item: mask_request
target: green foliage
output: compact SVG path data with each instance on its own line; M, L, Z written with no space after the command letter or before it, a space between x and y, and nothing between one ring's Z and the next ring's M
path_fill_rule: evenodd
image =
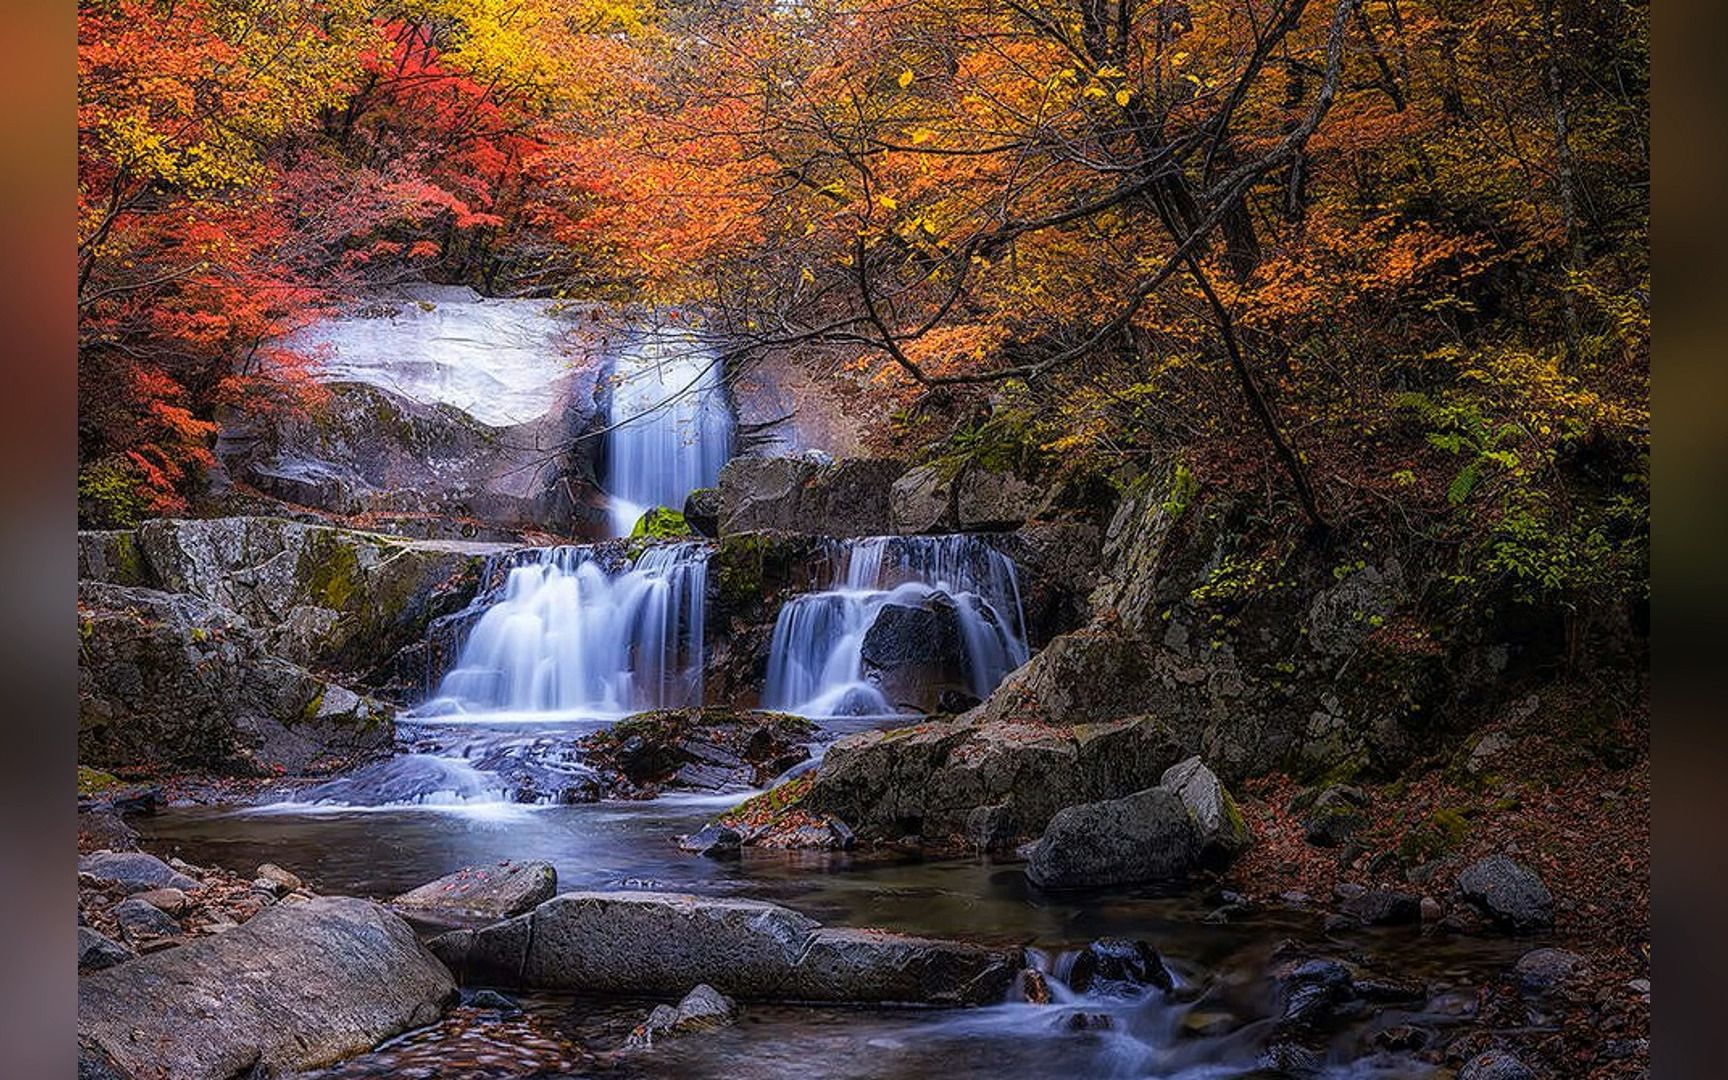
M642 538L655 539L676 539L696 535L681 512L664 507L653 507L644 513L634 526L630 535L632 539Z
M150 498L135 468L124 458L111 457L98 460L80 471L78 478L78 512L80 528L125 529L134 527L149 514Z
M1172 466L1167 495L1160 505L1160 510L1173 520L1178 519L1184 514L1198 492L1198 482L1183 461L1179 460Z
M1479 571L1510 586L1515 602L1527 604L1555 601L1569 608L1587 600L1648 590L1644 551L1647 531L1647 505L1622 497L1611 502L1606 509L1576 513L1566 520L1554 513L1541 492L1528 492L1509 505L1481 547Z
M1435 401L1422 393L1405 393L1395 399L1395 406L1416 413L1431 429L1425 437L1429 445L1462 458L1464 463L1447 487L1446 496L1449 504L1458 505L1466 501L1482 480L1500 470L1517 470L1521 456L1510 446L1523 438L1520 426L1512 423L1492 424L1477 403L1467 400Z
M1441 808L1430 815L1419 824L1408 831L1400 842L1398 852L1405 863L1420 864L1442 856L1461 847L1469 832L1469 825L1461 812L1447 808Z

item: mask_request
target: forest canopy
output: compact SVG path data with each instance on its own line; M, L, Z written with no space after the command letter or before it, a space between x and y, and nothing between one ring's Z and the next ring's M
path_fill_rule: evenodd
M1314 538L1390 524L1458 551L1461 597L1486 581L1578 610L1644 590L1648 492L1648 8L1614 0L830 0L767 3L606 0L83 0L79 7L80 515L96 527L191 510L200 495L220 410L303 410L319 391L282 336L370 288L411 280L470 284L486 295L581 299L678 309L722 337L733 366L778 349L859 390L884 443L951 460L988 460L1044 477L1129 485L1148 475L1249 492Z

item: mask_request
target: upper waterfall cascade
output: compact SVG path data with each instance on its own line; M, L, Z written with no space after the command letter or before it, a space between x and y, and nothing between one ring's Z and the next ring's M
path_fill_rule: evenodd
M719 355L687 333L658 330L640 334L614 360L610 415L608 424L605 487L611 499L611 524L614 535L627 535L643 512L658 505L680 510L690 491L714 485L731 451L734 421L726 398Z

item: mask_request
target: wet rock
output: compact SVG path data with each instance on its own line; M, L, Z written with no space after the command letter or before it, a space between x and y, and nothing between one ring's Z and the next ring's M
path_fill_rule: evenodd
M1198 756L1193 756L1168 769L1161 778L1160 785L1178 795L1194 822L1202 860L1217 864L1228 862L1248 846L1252 836L1233 799L1214 773L1203 764Z
M682 510L685 521L696 534L714 539L719 536L719 523L721 507L721 499L718 487L697 488L687 495Z
M1437 923L1446 916L1444 908L1437 899L1424 895L1420 900L1420 905L1419 909L1421 920L1424 924Z
M391 906L409 911L508 918L532 909L556 893L557 873L550 863L540 861L506 862L491 866L468 867L418 887L392 900Z
M837 537L877 535L890 532L890 487L903 469L899 462L883 459L846 459L822 461L801 457L735 457L722 470L719 482L719 534L724 535L767 529L808 532Z
M1149 985L1167 991L1174 988L1174 980L1157 951L1145 941L1121 938L1105 938L1093 942L1075 956L1069 975L1069 987L1077 993L1132 993Z
M1426 1047L1431 1040L1428 1032L1408 1024L1399 1024L1387 1027L1375 1032L1369 1039L1369 1044L1378 1049L1394 1053L1412 1053Z
M180 933L180 926L174 918L142 898L142 894L124 899L111 912L125 939L135 944L149 939L175 936Z
M1421 899L1414 895L1387 889L1367 889L1357 896L1346 898L1341 905L1341 910L1350 917L1370 926L1387 926L1412 924L1421 921Z
M1111 1030L1114 1026L1112 1018L1106 1013L1076 1011L1068 1014L1062 1023L1066 1030L1074 1032Z
M1357 788L1335 784L1319 792L1301 818L1305 837L1309 843L1323 847L1336 847L1344 843L1367 822L1362 810L1367 804L1366 795Z
M1535 872L1503 855L1494 855L1474 863L1459 875L1458 888L1463 897L1496 924L1514 932L1532 932L1551 928L1553 924L1553 902L1549 891Z
M81 974L102 969L133 959L135 955L132 950L89 927L79 926L78 931L78 970Z
M1353 977L1347 967L1337 961L1326 959L1310 959L1279 972L1278 982L1285 999L1281 1020L1285 1025L1308 1031L1322 1029L1340 1019L1360 1012Z
M1537 1074L1515 1057L1503 1050L1493 1049L1477 1055L1466 1062L1457 1074L1457 1080L1537 1080Z
M780 772L809 757L808 745L816 730L807 719L785 714L713 708L666 710L637 714L578 740L575 746L606 785L617 795L629 796L638 788L712 791L741 790L770 783Z
M1035 884L1045 888L1074 888L1183 879L1196 865L1200 849L1192 819L1178 796L1164 788L1150 788L1123 798L1068 807L1053 816L1031 854L1026 873Z
M555 897L528 913L481 929L443 934L428 945L468 982L529 989L650 994L675 993L696 979L730 995L751 999L972 1004L999 1001L1024 961L1020 951L865 930L827 929L795 911L765 902L646 892L572 892Z
M1016 981L1019 998L1029 1004L1048 1004L1053 1000L1047 978L1043 972L1034 968L1028 968L1021 971Z
M491 989L482 989L471 992L464 992L462 996L462 1004L473 1008L493 1010L505 1014L519 1014L523 1011L519 1003L511 997Z
M1271 1074L1268 1080L1273 1077L1300 1080L1320 1075L1325 1063L1321 1055L1305 1047L1292 1043L1280 1043L1268 1047L1262 1054L1257 1063L1259 1069L1266 1070Z
M1531 950L1519 958L1513 968L1521 986L1527 993L1544 994L1562 990L1578 982L1588 974L1589 964L1581 955L1564 949L1543 947Z
M1033 515L1042 499L1041 490L1007 471L985 469L974 465L962 467L956 476L948 466L933 464L911 469L894 481L889 496L892 531L902 534L1013 529Z
M712 1030L734 1023L737 1018L737 1007L735 1002L708 985L700 984L674 1006L656 1005L647 1019L632 1031L625 1044L627 1049L651 1048L658 1041L695 1032Z
M80 1069L105 1066L119 1076L168 1076L190 1080L225 1080L254 1068L285 1071L318 1067L368 1049L389 1036L434 1020L455 992L448 973L417 941L408 925L382 907L362 900L330 897L266 911L239 928L82 977L79 984Z
M735 855L741 850L743 835L731 827L710 823L697 832L683 838L679 843L680 849L687 852L715 857Z
M945 593L932 593L917 604L885 603L865 634L859 653L863 674L893 706L928 712L939 709L941 695L951 691L967 692L969 669L964 633L956 601Z
M78 858L78 870L80 874L87 874L98 883L114 886L128 894L163 888L175 888L187 893L203 888L200 882L176 870L154 856L140 852L97 852Z

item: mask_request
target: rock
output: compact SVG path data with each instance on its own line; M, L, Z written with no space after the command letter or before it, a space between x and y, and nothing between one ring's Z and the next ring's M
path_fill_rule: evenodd
M1065 728L985 718L1003 692L999 690L980 711L958 720L930 722L890 731L871 730L844 737L831 745L796 809L840 817L867 839L890 840L915 833L927 839L965 838L969 833L974 812L985 807L1017 835L1037 835L1063 807L1120 797L1156 784L1166 769L1186 755L1163 723L1148 716Z
M1459 875L1458 887L1465 899L1498 925L1519 933L1550 929L1553 924L1553 903L1549 891L1535 872L1503 855L1494 855L1476 862Z
M972 466L962 470L958 478L954 509L959 529L965 531L1004 530L1018 527L1033 515L1043 498L1042 490L1010 472Z
M1467 1061L1457 1074L1457 1080L1537 1080L1537 1074L1512 1055L1502 1050L1492 1049L1479 1054Z
M152 519L137 528L138 543L158 589L196 596L228 611L261 634L268 652L300 666L364 673L377 670L400 649L421 642L432 619L462 609L473 595L486 557L509 550L508 545L451 541L421 541L265 517L235 517L190 520Z
M958 531L958 527L951 492L951 482L939 465L924 465L909 470L892 483L889 495L892 531L903 535Z
M270 882L279 893L295 892L304 888L304 884L298 876L272 863L260 864L255 873L255 877Z
M1356 788L1334 784L1320 792L1302 818L1304 834L1308 842L1322 847L1335 847L1341 845L1367 822L1362 810L1367 804L1366 795Z
M675 1008L663 1005L656 1006L647 1019L632 1031L625 1044L628 1049L646 1048L654 1045L656 1041L693 1032L711 1030L734 1023L737 1016L737 1003L705 984L700 984L684 997Z
M1067 1015L1064 1021L1065 1030L1075 1032L1113 1030L1114 1022L1110 1014L1091 1012L1075 1012Z
M1359 895L1345 899L1341 905L1341 911L1366 925L1377 926L1406 925L1420 922L1422 915L1420 898L1414 895L1386 889L1369 889Z
M1018 951L908 936L879 930L827 928L814 931L780 993L795 1000L892 1002L914 1004L959 1005L991 1003L1001 1001L1023 961Z
M309 774L389 750L391 722L384 707L266 651L262 635L230 612L196 596L85 582L79 584L80 636L78 753L84 763L199 769L239 775Z
M1076 888L1183 879L1194 867L1200 851L1194 824L1180 798L1165 788L1150 788L1123 798L1068 807L1054 815L1033 850L1025 873L1035 884L1045 888Z
M1420 901L1420 916L1423 923L1434 923L1440 921L1445 915L1444 907L1435 898L1428 896L1423 896Z
M1311 959L1297 964L1279 973L1277 981L1285 1000L1280 1023L1305 1031L1318 1030L1359 1010L1350 1007L1357 1001L1353 978L1348 968L1336 961L1327 959Z
M1027 1003L1043 1005L1051 1002L1052 996L1047 978L1043 972L1035 968L1028 968L1020 971L1017 981L1018 997Z
M138 834L116 813L106 807L78 812L78 838L80 851L93 851L102 850L122 852L137 850Z
M826 461L804 457L735 457L722 469L719 482L719 535L770 529L815 533L836 538L878 535L890 532L890 488L904 467L893 460L852 458Z
M655 540L683 539L696 535L680 511L665 507L656 506L648 509L637 519L628 535L633 539L645 538Z
M484 928L451 932L434 939L428 946L468 982L519 988L589 993L667 994L698 980L731 995L748 999L971 1004L999 1001L1023 963L1020 951L872 931L827 929L791 909L764 902L648 892L571 892L552 898L531 912Z
M1108 938L1095 941L1076 955L1068 976L1070 989L1077 993L1133 994L1143 987L1152 986L1168 992L1174 987L1174 980L1156 950L1144 941L1120 938Z
M937 711L943 694L954 691L969 692L969 667L967 649L956 601L944 593L932 593L917 604L885 603L865 633L859 654L864 678L876 686L891 705L926 712Z
M377 904L349 898L329 897L265 911L239 928L88 975L79 980L80 1069L106 1066L119 1076L171 1077L180 1080L224 1080L256 1068L285 1071L316 1068L369 1049L387 1037L434 1021L455 990L448 973L420 943L406 923Z
M551 864L543 861L507 862L494 866L468 867L418 887L391 900L391 907L413 911L488 917L495 919L510 918L532 909L556 894L556 870Z
M809 720L787 714L706 708L662 710L634 715L576 741L576 748L616 794L629 795L637 788L716 791L739 790L765 785L791 766L808 758L815 727Z
M121 944L88 927L80 926L78 930L78 970L80 974L103 969L133 959L135 955L132 950Z
M180 926L175 919L147 901L140 894L123 900L113 908L112 914L122 933L127 940L135 944L148 939L174 936L180 934Z
M679 846L682 851L714 857L720 857L739 854L744 838L737 830L724 825L708 824L699 831L680 840Z
M1514 967L1521 986L1527 993L1543 994L1563 990L1575 984L1589 973L1589 965L1583 956L1563 949L1544 947L1529 951L1519 958Z
M716 539L719 535L719 522L721 506L719 489L713 487L697 488L687 495L682 510L685 521L697 535Z
M1250 831L1233 799L1212 771L1206 768L1198 756L1193 756L1167 770L1160 779L1160 785L1178 795L1194 822L1203 860L1219 864L1230 861L1251 843Z
M463 993L463 1004L475 1008L495 1010L502 1013L517 1014L522 1012L520 1004L509 996L490 989L482 989L469 993Z
M993 804L974 808L967 816L966 837L975 849L986 852L1002 852L1012 850L1017 835L1011 809L1005 804Z
M140 900L172 916L180 916L189 906L188 896L178 888L166 887L168 888L153 889L133 894L132 899Z
M186 893L202 889L202 883L179 872L154 856L139 852L98 852L80 857L78 861L78 873L88 875L99 883L116 886L128 894L163 888L174 888Z

